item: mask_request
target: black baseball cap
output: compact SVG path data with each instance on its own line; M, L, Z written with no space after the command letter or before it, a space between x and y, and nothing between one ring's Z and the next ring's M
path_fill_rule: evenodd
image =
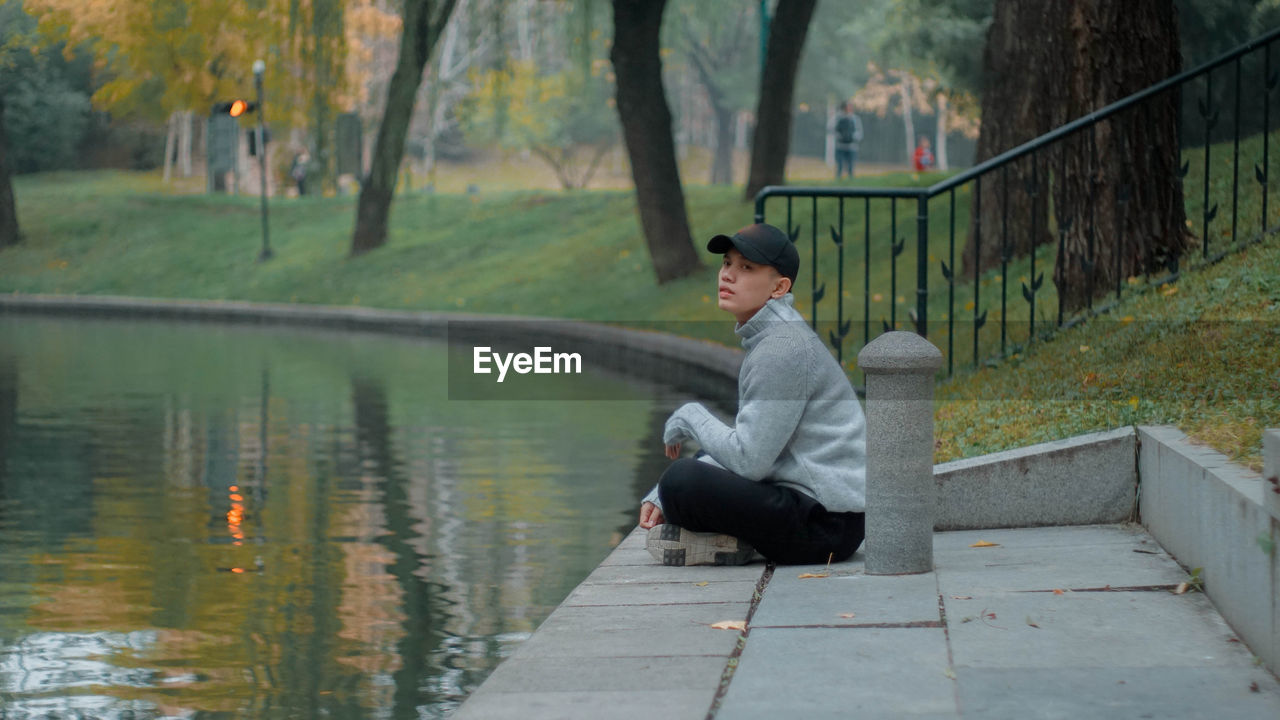
M745 226L732 235L716 235L707 243L707 248L711 253L726 254L732 248L736 248L747 260L760 264L772 266L794 283L798 274L799 264L798 251L787 234L777 227L762 223Z

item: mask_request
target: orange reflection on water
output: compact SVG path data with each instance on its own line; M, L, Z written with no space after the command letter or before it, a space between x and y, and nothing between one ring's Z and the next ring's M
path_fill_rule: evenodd
M237 485L232 485L228 487L231 504L226 516L228 530L233 539L233 545L241 545L244 538L242 526L245 514L245 509L243 503L243 496L238 493L239 489Z

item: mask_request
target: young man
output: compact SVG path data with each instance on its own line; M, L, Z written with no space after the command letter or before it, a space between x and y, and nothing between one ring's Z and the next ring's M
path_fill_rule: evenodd
M732 426L724 424L698 403L689 403L675 411L664 426L665 455L678 459L682 444L693 440L702 449L698 457L675 460L641 504L640 526L649 530L646 547L664 565L737 564L748 562L756 551L777 563L822 563L847 559L863 541L865 496L865 423L861 407L843 370L793 305L792 289L800 266L797 250L785 233L771 225L757 224L709 240L708 251L725 255L718 279L718 305L737 319L736 331L747 351L739 375L738 412Z

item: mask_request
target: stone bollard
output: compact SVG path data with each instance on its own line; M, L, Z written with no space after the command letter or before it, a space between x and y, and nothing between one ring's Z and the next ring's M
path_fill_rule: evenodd
M868 574L879 575L923 573L933 570L933 533L936 486L933 474L934 425L932 399L935 373L942 367L942 353L933 345L915 333L896 331L884 334L865 346L858 355L858 364L866 376L866 403L867 448L865 569Z
M1263 453L1264 475L1263 489L1264 495L1263 504L1276 520L1280 520L1280 428L1266 429L1263 434Z

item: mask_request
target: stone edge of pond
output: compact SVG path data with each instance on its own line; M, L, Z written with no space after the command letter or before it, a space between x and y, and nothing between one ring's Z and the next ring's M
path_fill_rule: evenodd
M632 329L578 320L543 317L390 310L372 308L227 301L172 300L115 296L74 296L12 293L0 295L0 314L34 314L88 318L95 317L289 326L375 332L450 340L451 323L456 329L475 324L501 328L512 342L556 339L575 343L575 347L591 350L608 369L664 384L733 408L736 404L737 380L743 351L707 341L657 331Z

